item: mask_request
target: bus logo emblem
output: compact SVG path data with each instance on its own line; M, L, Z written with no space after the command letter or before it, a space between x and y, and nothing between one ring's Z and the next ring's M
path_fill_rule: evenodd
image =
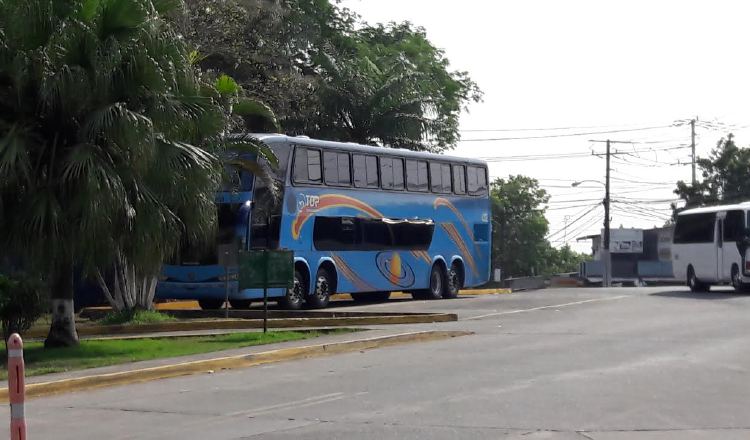
M298 211L302 211L306 209L309 210L316 210L320 203L320 196L315 195L311 195L299 194L297 203L298 207Z

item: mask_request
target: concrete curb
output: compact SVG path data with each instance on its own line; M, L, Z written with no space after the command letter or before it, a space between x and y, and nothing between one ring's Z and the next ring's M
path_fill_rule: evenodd
M218 319L212 320L179 321L137 325L104 325L80 326L77 330L79 336L85 336L131 334L230 329L258 329L263 327L262 319ZM268 319L268 328L333 327L403 324L417 324L441 322L451 322L459 320L457 314L443 313L434 313L430 314L415 314L375 316L302 318L284 318ZM48 329L39 328L31 329L22 336L26 338L44 338L47 334Z
M184 300L186 301L174 301L155 304L155 309L160 311L177 310L184 310L199 309L198 301ZM512 293L511 289L503 288L489 288L485 289L465 289L460 291L460 295L477 295L500 294L507 294ZM391 294L391 299L403 299L412 298L411 294L399 291L393 291ZM344 300L351 299L351 296L347 293L340 293L333 295L332 299L337 300Z
M26 385L26 394L29 398L129 384L215 371L250 367L265 364L313 357L358 351L414 342L424 342L469 335L474 332L460 331L423 331L348 341L289 348L285 348L252 354L216 358L134 370L31 384ZM8 389L3 387L0 391L0 402L8 403Z
M504 294L510 294L514 292L510 289L506 288L490 288L486 289L478 289L464 290L460 291L460 294L471 295L486 295L493 294L491 295Z

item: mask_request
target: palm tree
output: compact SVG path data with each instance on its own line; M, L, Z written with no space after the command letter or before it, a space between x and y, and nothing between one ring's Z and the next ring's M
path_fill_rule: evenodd
M174 251L183 237L191 241L207 240L216 225L213 192L220 183L222 166L219 158L230 119L224 105L227 98L193 66L194 57L162 16L180 10L181 2L173 0L0 0L0 246L12 255L49 272L53 315L46 347L77 344L72 302L74 270L99 275L114 300L113 289L150 292L163 258Z

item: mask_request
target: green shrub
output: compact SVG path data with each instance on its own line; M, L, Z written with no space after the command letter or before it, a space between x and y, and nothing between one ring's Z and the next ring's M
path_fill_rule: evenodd
M5 342L12 333L21 333L29 329L49 308L48 292L44 283L40 278L25 274L4 275L0 274L0 321Z

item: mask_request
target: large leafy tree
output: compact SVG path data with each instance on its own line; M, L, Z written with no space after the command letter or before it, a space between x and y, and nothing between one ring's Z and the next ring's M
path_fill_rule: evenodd
M707 158L701 158L697 160L697 165L701 171L702 180L694 185L679 181L675 193L685 201L687 207L743 201L750 199L750 149L738 147L735 142L733 134L729 134L726 138L720 140Z
M304 130L300 123L317 112L316 81L315 65L312 61L323 48L337 46L353 26L354 16L348 10L338 8L326 0L187 0L188 13L184 19L176 20L181 33L197 50L199 66L208 71L227 74L236 80L248 96L261 100L273 108L285 130L291 132ZM256 131L268 130L267 119L255 117L247 120L249 129Z
M270 104L279 117L279 123L285 132L338 140L439 152L454 147L459 137L458 127L459 115L468 103L481 99L479 89L465 72L451 70L446 55L429 41L424 30L407 23L370 26L360 22L355 15L327 0L188 0L190 18L180 26L187 39L199 49L201 66L212 71L227 73L236 79L249 94ZM267 129L257 119L249 124L254 131Z
M481 92L466 72L451 71L443 51L433 46L423 29L406 22L398 24L366 26L356 31L337 48L320 53L317 58L319 77L318 88L320 107L317 117L310 118L306 131L314 135L362 143L436 152L453 148L459 139L459 115L469 102L481 100Z
M492 182L490 190L493 224L493 266L501 268L505 277L539 274L545 266L545 258L548 252L549 244L545 239L548 229L548 222L544 216L543 205L549 200L549 196L544 189L539 187L538 181L529 177L519 175L506 178L499 178Z
M196 242L211 236L216 219L212 193L219 184L222 167L217 155L228 125L232 96L224 96L194 68L192 56L177 33L162 17L182 6L177 0L0 0L0 247L13 258L45 269L50 275L53 316L46 346L77 344L72 304L74 270L97 275L113 297L118 289L150 291L163 258L175 250L182 238Z

